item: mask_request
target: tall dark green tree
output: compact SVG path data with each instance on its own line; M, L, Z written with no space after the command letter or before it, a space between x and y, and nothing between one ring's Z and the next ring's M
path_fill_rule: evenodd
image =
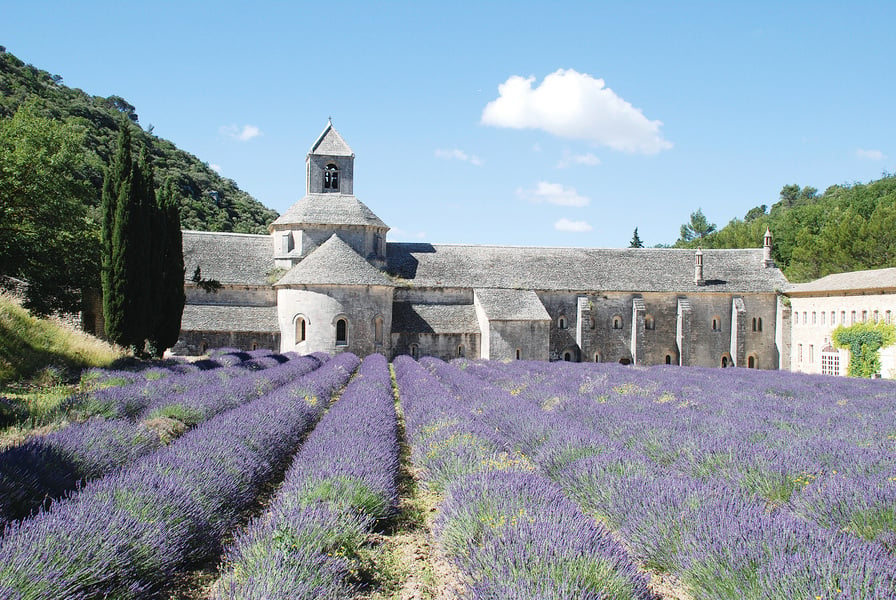
M630 243L629 248L643 248L644 245L638 234L638 230L637 226L634 230L633 237Z
M155 252L154 268L156 280L154 287L154 317L149 339L151 351L157 356L162 354L164 350L173 346L178 340L185 301L184 283L185 275L183 255L181 225L179 213L180 199L174 182L169 178L158 192L157 199L156 224L154 228Z

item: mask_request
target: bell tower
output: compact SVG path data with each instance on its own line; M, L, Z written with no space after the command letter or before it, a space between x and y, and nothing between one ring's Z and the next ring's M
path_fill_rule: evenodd
M328 124L313 145L306 158L306 194L330 194L353 195L353 173L354 153L333 126L332 121L328 119Z

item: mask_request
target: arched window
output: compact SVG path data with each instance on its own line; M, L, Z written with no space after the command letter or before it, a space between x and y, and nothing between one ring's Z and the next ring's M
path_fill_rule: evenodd
M295 339L297 344L306 341L307 331L307 322L305 318L300 316L295 319Z
M374 338L375 344L380 345L383 343L384 335L384 320L382 316L378 316L374 318Z
M756 357L752 355L751 354L748 358L748 365L747 363L748 368L753 369L757 368L756 361Z
M339 318L336 322L336 346L348 346L348 341L347 320L344 318Z
M665 364L667 365L671 365L672 363L672 357L670 354L666 354L665 357Z
M622 329L623 327L623 322L622 317L617 315L613 317L613 329Z
M721 319L718 317L713 317L712 322L712 330L715 331L721 331Z
M517 360L521 360L522 358L522 353L521 349L517 348L515 352L516 361Z
M733 365L730 358L727 354L723 354L721 360L721 366L722 368L726 368Z
M258 346L257 342L252 342L251 345L251 350L258 350Z
M885 323L890 324L891 324L891 318L892 320L891 311L889 310L887 310L885 314Z
M836 313L835 311L831 311L830 314L830 323L831 325L835 325L836 323Z
M208 351L209 345L207 341L202 341L200 344L200 354L204 354Z
M572 360L572 353L568 351L565 351L563 355L563 360L567 362L571 362Z
M568 329L567 328L567 324L566 317L564 316L560 316L558 320L558 328L562 330Z
M324 191L339 191L338 170L337 165L331 163L326 166L324 173Z
M457 348L457 358L461 358L465 357L465 349L463 345L459 345Z
M601 361L601 357L600 353L595 353L594 358L594 362L596 363L600 363Z
M752 331L756 332L757 331L757 319L755 316L752 320Z
M646 315L645 318L645 329L648 330L654 330L655 328L655 323L654 318L650 315Z
M760 316L757 320L758 327L757 331L762 332L762 320Z
M417 343L413 343L409 345L409 348L410 356L415 359L418 359L420 355L419 351L419 347Z

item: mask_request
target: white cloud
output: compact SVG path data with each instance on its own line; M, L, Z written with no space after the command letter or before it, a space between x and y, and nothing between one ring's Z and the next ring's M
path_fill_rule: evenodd
M523 198L535 203L546 203L563 206L580 207L587 206L590 202L589 198L578 194L574 187L565 187L561 184L541 181L537 183L536 188L531 190L525 190L519 187L516 192L519 197Z
M212 163L208 165L212 170L219 174L221 173L221 166L217 164Z
M554 226L555 230L571 232L587 232L593 229L591 225L584 221L574 221L564 218L562 218L555 222Z
M887 157L879 150L875 150L857 149L856 154L859 158L877 161L883 160Z
M480 166L484 163L480 158L474 155L470 155L459 149L437 149L435 152L436 157L448 160L459 160L465 162L469 162L476 166Z
M223 135L240 141L248 141L263 134L258 126L248 124L241 127L235 125L223 126L219 128L219 132Z
M571 166L577 165L594 166L600 164L600 159L592 153L588 153L581 155L572 155L565 151L563 158L560 159L557 164L557 168L567 168Z
M534 75L527 78L514 75L498 86L499 97L488 104L482 112L481 124L519 129L540 129L562 138L586 140L621 151L651 154L673 147L672 143L664 139L661 131L662 121L648 120L640 109L634 107L606 86L604 81L569 69L560 69L545 77L541 85L533 89Z

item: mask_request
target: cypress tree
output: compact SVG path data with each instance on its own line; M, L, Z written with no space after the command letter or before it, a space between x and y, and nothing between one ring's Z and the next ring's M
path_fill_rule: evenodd
M644 248L643 243L638 234L638 229L637 226L634 230L633 238L630 242L630 248Z
M179 201L173 181L169 178L159 191L156 204L157 208L156 246L158 250L157 270L154 275L154 300L155 314L150 339L150 347L154 355L159 356L168 348L172 347L178 340L185 301L184 282L185 273L183 257L181 225L179 211Z
M117 267L119 250L116 238L121 235L117 225L117 218L122 200L129 201L133 167L131 148L130 126L122 121L119 132L116 151L112 161L105 174L102 196L102 222L101 243L102 247L101 272L103 299L103 308L106 336L115 343L124 343L124 298L119 292L119 271Z

